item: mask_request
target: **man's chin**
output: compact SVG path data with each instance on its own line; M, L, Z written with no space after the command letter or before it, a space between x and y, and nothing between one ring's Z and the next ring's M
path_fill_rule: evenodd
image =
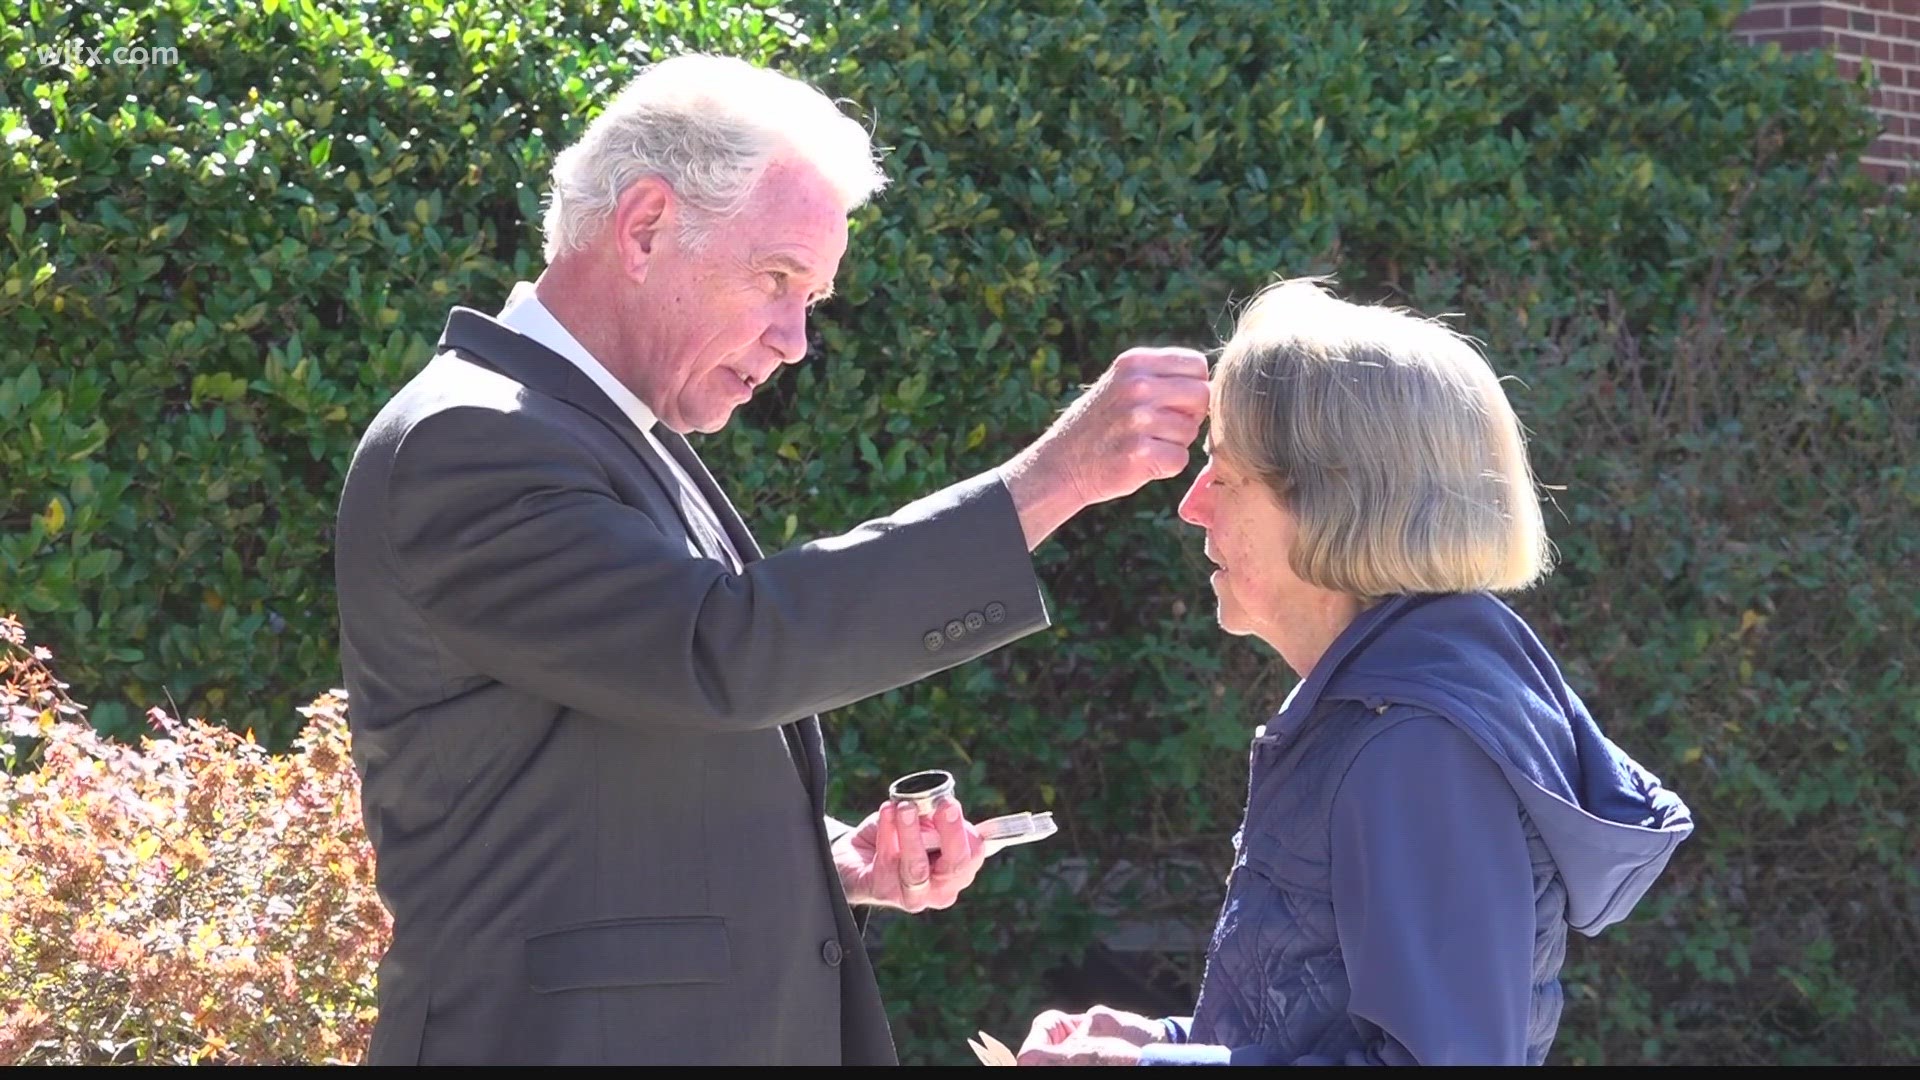
M703 434L714 434L722 431L732 417L734 410L728 409L717 417L705 418L699 423L694 425L693 430Z
M723 408L704 410L688 415L677 416L667 425L684 435L696 433L709 435L722 431L737 410L732 405Z

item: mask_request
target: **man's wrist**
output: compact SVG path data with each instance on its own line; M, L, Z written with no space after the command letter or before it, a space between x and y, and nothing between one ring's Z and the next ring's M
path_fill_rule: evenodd
M1048 465L1039 447L1031 447L1000 467L998 473L1012 499L1029 551L1034 550L1064 523L1085 507L1067 478Z
M851 830L833 841L830 849L835 871L841 883L842 893L850 907L864 906L871 904L871 898L865 895L857 855L852 851Z

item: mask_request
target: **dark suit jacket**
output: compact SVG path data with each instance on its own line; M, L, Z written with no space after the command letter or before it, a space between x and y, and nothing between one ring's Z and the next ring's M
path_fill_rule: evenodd
M871 966L830 857L819 714L958 665L1047 625L1043 600L1008 491L993 477L963 482L845 534L766 557L683 438L655 429L704 491L748 567L738 576L690 525L670 473L628 418L570 362L478 311L454 309L435 357L375 418L352 459L338 515L336 578L353 747L381 892L396 925L378 980L380 1015L368 1063L895 1064L896 1058Z

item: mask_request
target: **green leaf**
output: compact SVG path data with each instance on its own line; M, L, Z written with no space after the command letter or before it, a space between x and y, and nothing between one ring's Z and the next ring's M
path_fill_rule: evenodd
M111 550L98 550L89 552L79 560L76 566L76 578L87 580L99 577L113 565L118 553Z
M43 386L37 367L29 365L16 379L14 385L14 398L22 408L30 406L40 397Z

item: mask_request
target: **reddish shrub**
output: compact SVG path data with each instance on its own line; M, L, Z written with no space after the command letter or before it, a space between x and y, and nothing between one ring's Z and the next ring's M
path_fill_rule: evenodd
M373 855L362 829L357 778L349 754L344 693L325 694L302 711L309 719L293 752L277 755L221 726L149 712L153 731L135 746L97 736L51 670L47 650L30 647L18 621L0 616L0 758L8 768L0 777L0 1061L17 1064L150 1063L357 1063L374 1018L372 979L391 926L374 890Z

